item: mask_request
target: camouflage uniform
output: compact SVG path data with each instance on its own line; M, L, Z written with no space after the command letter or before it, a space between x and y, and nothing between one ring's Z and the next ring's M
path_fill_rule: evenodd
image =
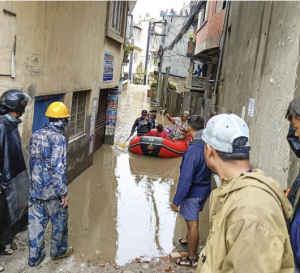
M68 208L64 208L60 205L61 199L67 195L67 182L66 141L65 137L61 134L65 127L65 123L62 119L55 122L50 122L46 124L45 128L37 131L33 134L30 140L30 187L29 210L29 265L33 266L37 264L45 254L43 254L45 229L50 218L52 226L51 248L50 257L55 258L67 250L68 246L68 229L67 225L68 219Z

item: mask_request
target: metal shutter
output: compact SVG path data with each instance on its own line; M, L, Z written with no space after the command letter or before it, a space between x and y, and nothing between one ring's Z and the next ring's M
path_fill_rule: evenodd
M105 135L106 119L107 101L108 93L108 89L101 89L100 92L99 96L99 100L97 116L95 130L95 134L94 151L98 150L102 145L104 143Z

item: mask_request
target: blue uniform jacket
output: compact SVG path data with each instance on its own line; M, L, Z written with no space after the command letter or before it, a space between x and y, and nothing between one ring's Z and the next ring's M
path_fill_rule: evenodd
M66 145L66 140L62 133L64 126L63 122L59 120L60 121L47 123L44 128L35 132L30 139L30 197L31 197L43 200L48 200L65 197L67 194L67 168Z
M204 142L194 141L196 142L191 143L186 151L183 156L182 161L180 168L180 176L176 194L172 202L177 206L179 206L185 198L198 198L209 197L211 190L211 171L207 166L205 161L204 152Z
M290 228L290 235L291 243L294 255L295 263L297 266L299 270L300 266L300 212L299 205L293 217L293 221Z

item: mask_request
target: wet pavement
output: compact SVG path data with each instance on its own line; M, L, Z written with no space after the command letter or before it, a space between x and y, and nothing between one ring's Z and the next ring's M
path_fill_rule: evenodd
M119 96L118 120L114 146L103 145L94 155L94 164L74 181L69 185L70 207L70 218L69 222L70 232L70 244L76 249L74 253L75 259L95 261L99 259L122 265L140 256L155 257L161 256L171 253L174 247L173 241L185 235L185 224L181 217L171 211L170 204L176 190L179 173L180 158L158 158L132 154L125 148L120 147L119 143L123 142L129 135L134 120L139 116L142 109L149 110L153 108L150 104L150 98L146 97L147 86L132 85L129 89ZM166 125L170 125L166 118L158 114L157 122Z

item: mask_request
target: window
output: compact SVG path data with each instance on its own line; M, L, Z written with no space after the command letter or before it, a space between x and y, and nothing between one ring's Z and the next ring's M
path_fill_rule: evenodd
M120 43L124 43L124 37L126 34L126 20L128 5L126 1L107 1L108 9L107 8L106 31L106 36L111 38Z
M117 34L120 35L122 34L123 22L124 13L126 4L125 1L112 1L111 12L111 30Z
M133 27L133 37L136 41L140 41L141 34L141 30L137 27Z
M216 4L216 8L215 13L219 13L221 11L226 8L226 1L217 1Z
M208 7L209 1L207 1L204 6L200 9L200 11L198 15L198 26L197 29L198 27L198 31L207 20Z
M136 52L134 52L134 62L137 63L137 57L138 53Z
M70 137L73 137L82 133L84 133L85 129L85 121L86 111L87 97L88 91L82 91L80 92L74 92L72 101L71 118L70 122L69 133Z

